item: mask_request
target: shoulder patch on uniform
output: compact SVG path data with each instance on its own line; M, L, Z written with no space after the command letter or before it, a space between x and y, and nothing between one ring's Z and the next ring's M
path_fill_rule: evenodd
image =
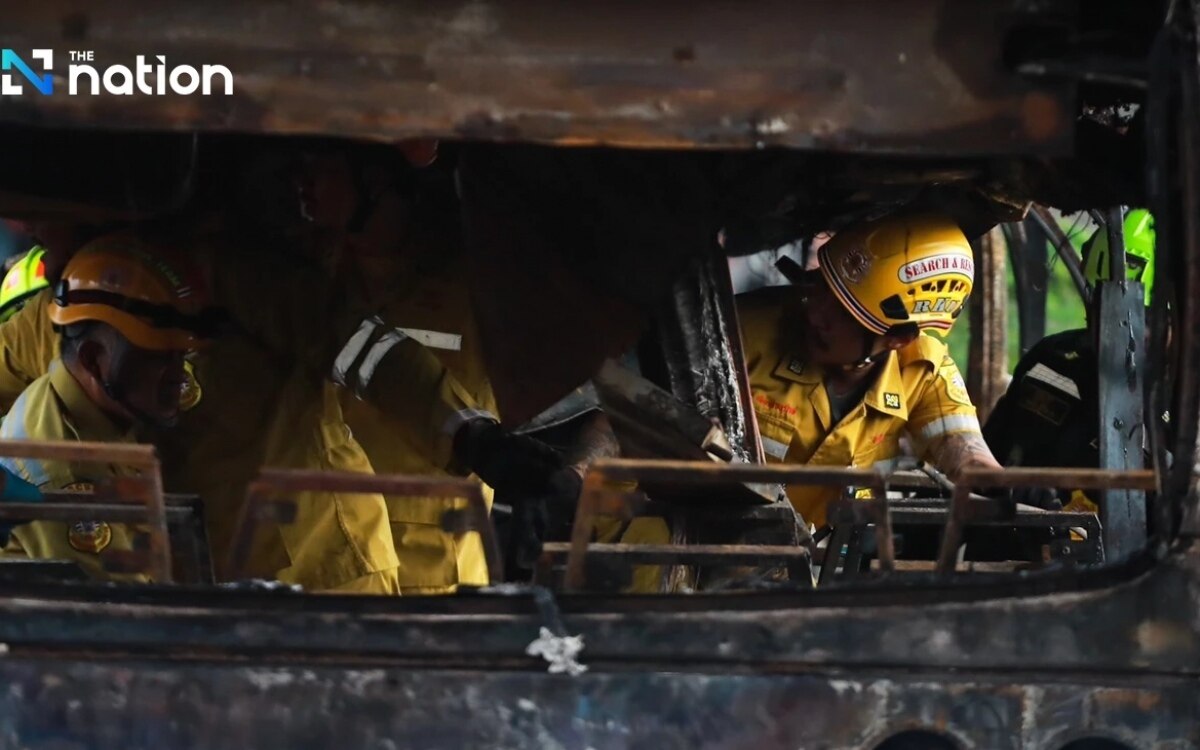
M946 392L950 399L964 406L972 406L969 394L964 379L953 360L948 356L943 359L938 371L938 377L944 381Z
M888 392L884 392L884 402L886 407L894 409L900 409L900 397L898 393Z
M805 362L798 357L791 357L786 368L791 372L797 374L802 374L804 370Z
M98 554L111 544L113 534L110 526L107 522L87 521L72 523L68 528L68 541L71 547L81 552L93 554Z
M194 368L191 362L184 361L185 379L183 384L180 399L180 411L187 411L195 407L200 401L202 397L202 389L195 375Z

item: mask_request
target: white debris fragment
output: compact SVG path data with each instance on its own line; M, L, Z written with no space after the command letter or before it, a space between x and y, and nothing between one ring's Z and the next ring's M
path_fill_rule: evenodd
M527 646L526 653L531 656L541 656L549 665L548 672L552 674L564 673L573 676L577 676L587 671L587 666L579 663L575 658L583 651L583 636L555 636L547 627L541 627L539 637Z

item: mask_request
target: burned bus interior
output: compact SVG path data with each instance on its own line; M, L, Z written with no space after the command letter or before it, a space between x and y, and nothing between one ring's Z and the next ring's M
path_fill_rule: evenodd
M520 512L463 475L363 474L263 464L245 484L236 516L213 535L203 496L174 485L170 452L147 445L0 440L0 456L123 465L138 471L84 490L49 491L39 503L0 503L0 521L54 520L138 524L135 549L100 553L106 572L150 575L155 584L98 582L69 560L0 560L1 664L26 697L0 700L20 736L140 747L116 711L65 709L101 688L178 717L154 736L197 747L219 740L224 690L261 715L233 717L226 731L246 747L279 736L298 748L342 741L369 746L385 735L474 746L546 744L616 748L629 741L712 748L753 741L771 747L1189 747L1197 741L1197 563L1189 546L1200 525L1194 470L1200 415L1198 100L1195 3L945 2L758 2L756 12L717 2L578 8L552 3L282 3L198 9L174 0L132 12L125 3L49 2L16 10L0 37L7 48L36 47L38 38L124 60L159 42L179 62L219 61L235 72L232 98L0 97L0 217L32 224L72 222L97 227L214 223L241 237L241 252L284 247L299 265L319 268L297 200L296 170L315 153L386 168L407 199L418 268L463 268L497 410L506 429L569 447L599 409L621 450L588 466L574 507L554 513L534 558L513 564ZM965 385L983 423L1009 384L1008 335L1022 355L1046 334L1048 273L1064 273L1096 339L1099 466L970 468L954 478L910 454L887 465L818 466L768 462L750 390L738 307L749 290L730 269L742 263L769 269L792 248L803 265L816 238L881 215L933 213L950 217L972 243L976 283L963 312ZM459 501L436 520L445 533L479 538L488 580L444 596L328 597L257 578L248 560L262 528L294 521L297 494L311 490ZM1136 206L1154 214L1156 238L1152 294L1125 278L1123 222ZM826 525L815 529L790 504L785 486L834 487ZM1013 489L1074 487L1097 499L1092 509L1025 505ZM595 533L600 522L626 529L637 518L665 519L670 538L640 543ZM1093 234L1107 237L1112 270L1096 284L1085 279L1079 242ZM280 713L285 702L341 707L330 726ZM436 156L418 165L397 157L397 143L435 144ZM655 722L636 718L643 703L662 707ZM769 708L747 724L738 718L752 704Z

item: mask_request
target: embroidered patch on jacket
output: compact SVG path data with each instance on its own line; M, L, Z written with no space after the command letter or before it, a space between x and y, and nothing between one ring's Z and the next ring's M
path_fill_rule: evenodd
M884 403L887 408L896 409L900 409L900 397L898 393L884 392Z
M185 361L184 365L185 375L185 380L182 386L180 401L180 410L187 411L195 407L200 401L202 397L202 389L196 377L192 363Z
M112 540L112 530L107 522L82 521L71 524L68 529L68 541L71 547L81 552L93 554L97 554L109 546Z
M800 358L794 357L790 359L787 369L791 372L798 375L803 373L804 367L804 362Z
M1022 408L1039 416L1055 425L1062 425L1071 411L1071 405L1068 400L1057 396L1049 390L1026 382L1022 384L1018 405Z

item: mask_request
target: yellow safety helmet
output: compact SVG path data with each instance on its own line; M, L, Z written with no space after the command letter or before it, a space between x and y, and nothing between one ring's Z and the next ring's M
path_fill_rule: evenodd
M0 284L0 322L6 321L25 305L32 296L49 285L46 275L43 257L46 251L40 246L35 246L16 262L9 270Z
M947 218L935 215L911 215L886 218L853 226L838 232L817 251L821 273L835 295L852 315L871 332L883 335L896 326L910 324L947 336L972 290L974 277L974 257L968 241L957 225Z
M152 247L131 233L119 233L99 238L82 247L69 261L56 288L54 302L49 308L49 317L59 327L87 321L100 321L112 326L134 345L145 349L165 351L187 351L203 345L212 333L212 315L207 306L203 286L191 265L182 257L158 247Z

